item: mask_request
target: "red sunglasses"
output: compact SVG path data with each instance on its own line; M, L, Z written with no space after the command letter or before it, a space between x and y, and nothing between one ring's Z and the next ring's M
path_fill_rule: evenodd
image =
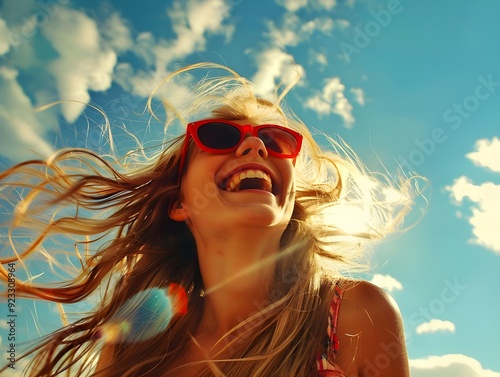
M193 122L188 124L179 167L179 175L181 174L184 166L190 139L192 137L198 147L203 151L215 154L223 154L232 152L236 150L244 140L248 132L252 135L261 139L269 154L281 158L296 158L301 148L303 138L301 134L291 129L282 126L270 124L256 126L248 125L244 125L226 120L208 119Z

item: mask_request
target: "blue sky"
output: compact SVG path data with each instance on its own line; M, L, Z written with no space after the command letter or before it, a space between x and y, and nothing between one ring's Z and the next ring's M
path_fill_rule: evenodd
M185 64L206 61L225 64L254 81L260 94L267 95L276 83L289 80L296 64L303 71L303 78L286 101L308 125L332 135L340 134L372 170L395 169L398 164L429 179L428 204L424 216L407 232L382 242L372 254L372 269L366 277L390 291L397 300L404 319L413 376L500 377L500 361L498 357L500 268L500 233L497 226L500 209L500 2L493 0L280 0L270 1L228 0L146 1L142 2L45 0L5 0L0 2L0 149L3 165L38 155L48 156L58 144L95 147L98 137L98 124L81 115L87 103L92 102L104 110L113 124L137 122L130 127L141 127L147 123L131 119L134 112L140 111L149 92L165 74ZM18 308L24 317L18 331L23 338L32 330L32 303L25 302ZM37 305L38 318L42 323L57 324L54 308ZM60 99L77 99L38 114L35 108ZM7 321L0 317L1 345L6 345ZM99 115L86 108L87 115L97 120Z

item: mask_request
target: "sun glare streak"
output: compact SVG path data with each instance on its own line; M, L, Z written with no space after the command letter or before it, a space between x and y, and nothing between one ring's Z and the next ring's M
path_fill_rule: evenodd
M258 263L253 264L234 275L223 281L204 291L205 294L209 294L228 285L234 281L259 270L267 266L272 264L282 258L286 257L293 252L292 248L295 249L302 247L302 244L295 244L286 249L279 253L273 254L263 259Z

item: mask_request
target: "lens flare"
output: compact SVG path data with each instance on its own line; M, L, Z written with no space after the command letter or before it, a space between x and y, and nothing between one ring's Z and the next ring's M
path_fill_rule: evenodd
M106 343L127 343L144 341L160 333L166 329L174 316L178 314L185 314L187 311L187 294L183 287L172 283L166 288L153 288L142 291L133 296L119 308L109 321L98 329L97 336Z

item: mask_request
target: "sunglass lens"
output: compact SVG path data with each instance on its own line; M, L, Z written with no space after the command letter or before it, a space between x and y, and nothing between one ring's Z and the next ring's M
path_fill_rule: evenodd
M287 131L282 129L276 128L261 128L258 133L259 137L263 142L268 150L287 156L293 155L296 153L297 145L297 140L294 135Z
M198 128L197 134L200 141L206 146L213 149L227 149L232 148L236 146L240 140L241 134L239 129L231 125L223 123L215 122L204 124L204 125Z

